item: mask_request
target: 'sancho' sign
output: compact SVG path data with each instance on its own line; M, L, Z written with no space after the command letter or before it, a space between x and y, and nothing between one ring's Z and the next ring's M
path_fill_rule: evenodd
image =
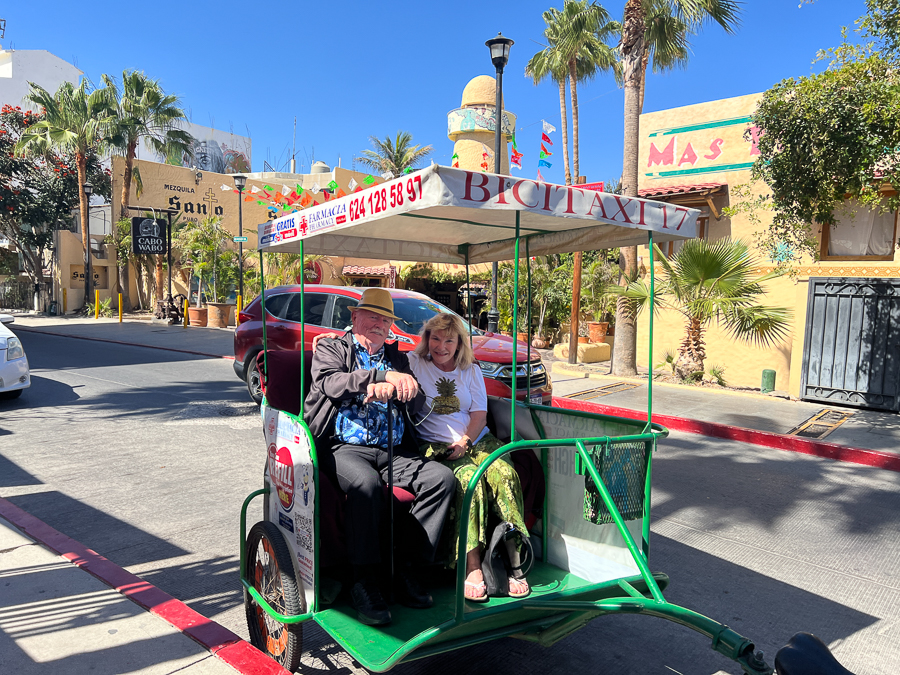
M138 255L157 254L165 254L167 250L166 231L167 221L160 219L156 219L140 216L132 218L132 244L133 252Z

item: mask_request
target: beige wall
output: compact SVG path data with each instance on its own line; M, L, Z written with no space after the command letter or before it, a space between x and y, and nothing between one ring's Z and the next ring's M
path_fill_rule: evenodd
M727 184L727 197L716 199L717 210L740 201L735 195L735 187L747 186L753 196L766 193L765 185L750 184L750 167L757 156L753 141L758 132L749 119L761 94L741 96L641 115L641 140L639 148L639 189L714 183ZM707 365L724 365L726 382L735 386L759 387L763 368L776 370L776 388L798 397L804 344L808 281L809 277L899 277L900 273L895 246L893 260L817 261L804 257L792 264L791 274L768 282L764 304L789 308L793 312L792 329L784 342L767 349L745 345L713 326L706 335ZM771 213L761 213L758 225L743 213L731 218L709 216L709 239L729 236L755 244L757 233L771 223ZM683 338L684 318L670 309L656 316L653 365L660 363L666 350L675 351ZM641 316L638 340L638 364L648 365L647 316ZM757 251L761 274L774 269L774 264L765 253ZM638 250L645 266L649 259L647 247ZM820 236L820 227L813 230Z

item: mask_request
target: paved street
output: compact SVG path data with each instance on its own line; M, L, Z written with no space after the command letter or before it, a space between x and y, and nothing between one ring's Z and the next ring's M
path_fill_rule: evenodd
M0 402L0 495L193 607L196 611L247 637L238 580L238 511L245 496L260 485L264 449L257 411L227 360L30 333L22 333L33 371L33 386L17 402ZM661 447L654 464L654 516L651 567L672 576L666 598L724 622L756 641L769 657L797 630L813 631L830 644L845 666L860 675L896 673L900 652L900 473L685 434L673 434ZM684 674L739 673L740 669L710 650L707 639L668 622L644 617L601 618L549 650L516 640L504 640L398 667L398 673L450 672L539 673L578 669L583 672ZM305 635L304 673L348 673L360 671L319 629L309 626Z

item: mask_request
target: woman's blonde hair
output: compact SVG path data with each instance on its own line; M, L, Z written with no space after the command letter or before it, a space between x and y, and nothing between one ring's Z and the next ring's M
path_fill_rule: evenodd
M458 338L458 345L455 357L455 365L462 370L466 370L476 361L469 340L468 332L462 320L454 314L446 313L440 313L432 317L423 327L419 334L421 339L413 351L423 358L428 358L430 337L432 333L439 332L449 334L456 334Z

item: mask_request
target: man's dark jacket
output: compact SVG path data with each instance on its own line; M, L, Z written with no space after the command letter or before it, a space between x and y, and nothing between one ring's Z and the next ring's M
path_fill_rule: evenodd
M312 362L312 379L310 391L306 399L304 419L316 441L317 449L330 446L334 432L335 420L339 409L344 401L360 394L365 394L370 383L386 382L386 371L356 369L352 333L348 333L339 339L323 339L318 342ZM393 405L399 406L405 417L403 444L407 449L414 450L418 447L410 415L425 403L425 395L420 391L418 396L408 404L394 400ZM384 343L385 357L395 371L412 375L407 356L399 350L399 343Z

